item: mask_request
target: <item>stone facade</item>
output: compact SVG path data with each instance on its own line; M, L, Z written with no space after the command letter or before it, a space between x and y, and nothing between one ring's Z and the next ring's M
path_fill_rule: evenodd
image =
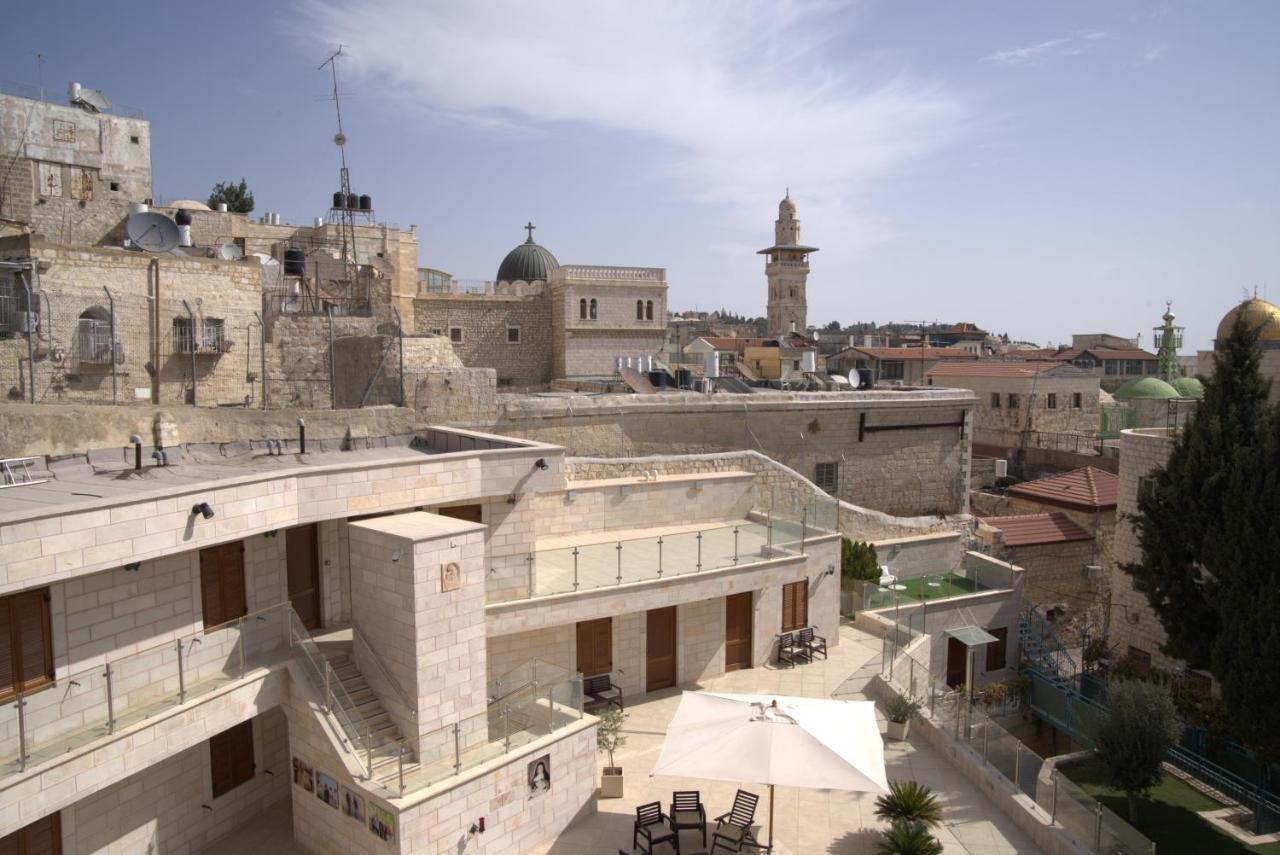
M767 333L771 336L784 336L791 332L807 334L807 300L806 291L809 268L808 255L817 249L800 245L800 223L796 216L796 207L789 195L779 204L779 216L775 223L775 245L759 252L767 256L766 275L768 283L767 316Z
M494 369L499 387L540 387L555 379L553 375L551 309L544 297L497 296L448 294L415 300L416 325L420 332L441 336L451 343L460 365Z
M1093 437L1099 430L1099 388L1097 378L1075 370L1069 366L1065 369L1042 373L1035 377L930 376L930 385L937 387L962 388L972 390L977 399L974 414L974 442L992 444L1017 444L1021 432L1077 434ZM1079 394L1079 405L1074 401ZM1061 371L1064 376L1056 376Z
M89 112L84 109L0 94L0 177L0 218L23 224L52 241L70 245L93 245L119 233L130 203L151 200L150 124L146 119Z

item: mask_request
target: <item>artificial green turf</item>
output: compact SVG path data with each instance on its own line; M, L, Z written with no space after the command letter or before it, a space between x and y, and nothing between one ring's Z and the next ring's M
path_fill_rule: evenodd
M1280 843L1255 846L1249 846L1221 832L1200 816L1198 812L1220 809L1222 805L1165 771L1160 782L1147 797L1138 799L1136 821L1131 824L1156 843L1158 855L1219 855L1245 855L1249 853L1280 855ZM1129 820L1127 797L1122 792L1106 785L1100 764L1089 762L1062 768L1063 774L1123 819Z
M976 583L969 579L952 574L905 579L900 582L906 590L899 592L904 600L937 599L959 596L973 593L978 590ZM939 583L937 587L929 586L928 582Z

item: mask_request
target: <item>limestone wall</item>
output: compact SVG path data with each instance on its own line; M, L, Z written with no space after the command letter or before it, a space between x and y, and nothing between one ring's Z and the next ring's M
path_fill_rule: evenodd
M1097 378L1091 376L1077 377L1057 377L1042 375L1032 380L1021 378L938 376L931 378L933 386L971 389L977 397L975 412L975 441L982 442L988 433L996 435L1027 430L1052 433L1096 434L1099 426L1100 410ZM1011 392L1019 396L1018 407L1010 409L1008 397ZM1082 406L1077 408L1072 405L1074 393L1080 393ZM1000 407L993 406L993 394L1000 396ZM1055 408L1049 408L1049 395L1055 395Z
M614 396L500 397L496 432L565 445L573 455L612 457L756 450L811 479L819 462L837 463L839 498L855 504L902 516L964 512L968 490L969 446L967 426L974 398L968 392L931 390L914 392L822 393L762 393L749 396L681 393L646 396Z
M526 387L547 384L552 378L552 333L547 299L541 295L528 297L449 295L431 295L417 298L414 303L417 330L441 336L450 342L451 328L461 330L461 341L451 342L461 364L474 368L491 368L496 372L497 384L503 387ZM512 329L518 341L510 341Z

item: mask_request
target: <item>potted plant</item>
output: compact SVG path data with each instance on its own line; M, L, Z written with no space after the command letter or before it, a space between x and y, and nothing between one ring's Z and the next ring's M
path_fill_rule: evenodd
M944 850L942 843L935 838L924 824L918 822L900 821L893 823L889 830L882 833L882 839L877 845L877 852L881 855L941 855Z
M889 738L901 741L907 738L910 720L912 716L918 713L922 706L920 702L903 695L894 694L886 704L887 727L886 734Z
M937 825L942 821L943 807L930 787L913 780L889 782L889 794L876 797L875 804L875 816L893 823L914 822L929 826Z
M602 771L600 794L601 798L621 798L624 794L624 784L623 769L614 763L614 752L626 744L626 736L621 731L627 717L623 711L611 708L600 713L597 728L597 749L607 753L609 763Z

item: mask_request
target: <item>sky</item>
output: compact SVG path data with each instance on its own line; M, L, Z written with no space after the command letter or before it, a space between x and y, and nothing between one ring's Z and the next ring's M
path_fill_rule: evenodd
M778 203L789 187L807 243L816 246L808 288L809 322L969 321L1017 340L1054 344L1088 331L1142 336L1147 347L1168 299L1186 330L1185 352L1209 347L1219 318L1248 292L1280 301L1280 2L1249 2L990 2L701 0L482 2L288 0L161 4L8 0L0 85L40 83L57 95L74 79L146 114L152 124L153 186L158 199L205 198L216 181L246 177L261 210L300 224L325 213L339 179L331 77L319 65L342 44L338 70L352 188L371 195L380 220L418 228L421 263L466 279L491 279L506 252L525 238L525 221L562 263L666 267L671 310L725 308L763 316L766 285L759 249L771 244Z

